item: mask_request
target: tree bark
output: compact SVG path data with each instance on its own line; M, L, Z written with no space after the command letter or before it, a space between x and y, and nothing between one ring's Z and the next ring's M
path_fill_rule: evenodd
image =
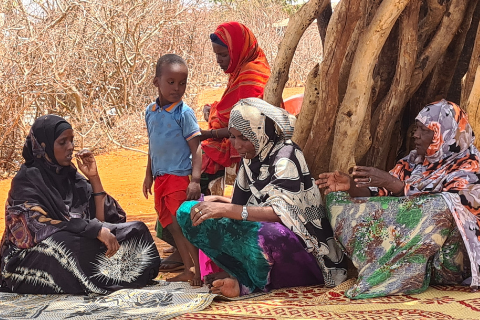
M387 0L382 2L367 30L361 36L350 74L346 93L339 110L336 123L332 154L330 161L330 170L338 169L345 172L355 164L354 152L360 129L361 129L369 101L373 81L372 77L373 69L383 46L388 36L398 17L408 3L408 0Z
M438 26L442 19L447 9L448 1L426 0L427 6L427 13L424 19L423 18L420 22L418 34L418 51L422 51L427 41Z
M469 28L461 55L457 65L453 79L447 96L447 100L452 101L460 105L461 104L462 90L462 80L467 73L472 56L473 49L476 43L475 40L480 19L480 0L477 5L473 14L472 20Z
M310 120L314 125L304 147L304 154L310 169L315 176L319 173L327 170L330 157L330 153L328 149L330 137L332 133L338 106L338 84L341 67L353 32L361 16L360 6L361 2L357 0L344 0L339 3L333 13L331 20L329 24L325 41L324 58L320 66L320 83L318 105L314 118Z
M477 71L480 61L480 24L477 24L477 34L476 32L475 42L468 70L464 78L462 85L462 91L460 104L462 107L466 105L472 91L474 82L476 79L476 75Z
M446 98L455 73L458 61L462 53L465 44L465 40L471 24L473 15L478 2L478 0L470 0L467 7L463 21L458 32L439 61L434 69L431 82L427 91L427 101L437 101L443 98ZM453 101L459 105L460 101Z
M288 78L291 62L300 39L306 30L318 15L326 6L329 2L329 0L311 0L301 7L290 19L286 30L285 35L280 44L279 50L276 57L272 68L272 72L265 87L263 99L267 102L278 107L281 103L282 99L282 93Z
M393 128L399 116L407 101L406 96L415 64L415 60L417 52L417 32L419 20L419 11L421 2L418 0L412 0L400 18L400 33L398 57L395 76L387 96L384 98L375 112L372 121L372 127L375 130L372 145L367 155L366 164L377 168L386 169L385 166L391 139Z
M325 45L325 39L328 25L333 12L332 11L332 7L330 1L326 6L323 11L322 10L317 18L317 25L319 32L319 33L322 43L323 48Z
M447 11L443 17L439 27L436 33L417 61L415 69L411 81L410 91L408 95L409 100L419 88L423 82L430 73L440 58L443 54L457 32L462 22L467 4L467 0L452 0L452 1Z
M478 66L476 72L475 78L473 84L469 97L465 106L469 119L469 123L470 123L474 132L480 132L480 66ZM480 149L480 139L475 139L475 146Z
M314 118L317 107L319 107L318 103L320 79L319 72L320 67L317 63L314 68L310 72L307 77L306 85L301 110L297 122L295 126L294 134L292 140L298 144L300 148L304 148L308 137L312 129L313 122L311 120Z

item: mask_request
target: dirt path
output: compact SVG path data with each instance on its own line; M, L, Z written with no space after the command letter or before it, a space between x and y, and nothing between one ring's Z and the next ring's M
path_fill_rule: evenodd
M127 213L127 220L132 221L143 221L149 228L153 235L155 235L154 231L156 216L153 206L153 198L145 199L142 192L143 178L144 180L147 160L146 154L138 152L122 149L118 149L110 153L96 156L99 173L105 190L116 199ZM200 97L198 105L202 105L219 99L224 89L214 89L205 91ZM8 192L10 188L11 179L0 180L0 201L3 203L7 198ZM303 92L303 88L290 88L285 90L284 98L286 97ZM163 249L169 247L168 245L154 236L155 240L161 256ZM4 214L0 214L0 236L5 228ZM148 146L142 146L137 149L147 151ZM203 121L202 126L207 124Z

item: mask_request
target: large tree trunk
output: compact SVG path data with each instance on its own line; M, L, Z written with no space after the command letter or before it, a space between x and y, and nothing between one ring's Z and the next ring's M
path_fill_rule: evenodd
M302 147L310 169L315 176L324 171L337 169L346 171L359 162L384 169L403 153L411 149L409 138L414 117L425 104L448 96L456 88L460 88L460 79L464 77L460 105L470 113L470 121L475 131L480 132L480 30L478 30L480 0L385 0L381 1L365 0L341 0L330 17L329 8L318 10L317 4L310 6L311 14L299 11L295 17L296 21L310 21L314 12L318 18L318 25L324 53L323 61L310 72L305 91L305 98L294 135L294 140ZM275 63L272 71L273 79L270 83L278 85L277 92L270 89L269 102L279 101L283 81L277 81L289 67ZM285 44L297 41L295 37L287 35L281 45L281 53ZM298 35L303 34L303 27L298 27ZM288 60L276 57L278 61L284 62ZM475 44L470 40L475 37Z
M346 172L355 165L355 147L368 105L373 81L372 74L379 54L396 20L408 3L408 0L385 0L380 6L372 22L362 35L359 42L351 70L346 93L342 103L338 112L335 134L330 164L330 169L337 169ZM359 148L367 149L364 145Z
M329 24L325 41L323 60L320 67L320 84L318 106L314 117L309 119L303 120L312 122L312 129L305 143L304 152L312 172L324 171L328 168L328 164L330 151L328 151L329 139L333 131L339 100L338 86L341 68L353 33L357 24L361 17L360 1L341 1L334 12ZM302 121L298 121L298 125L302 126ZM324 156L328 156L328 160L325 160Z
M373 116L372 123L372 127L375 128L373 142L366 159L366 164L372 166L385 169L384 165L389 153L390 141L394 125L402 109L406 102L406 97L414 67L414 64L417 53L417 35L418 21L420 5L420 1L412 1L406 9L400 20L400 27L398 59L397 64L396 73L389 91L387 95L380 104Z

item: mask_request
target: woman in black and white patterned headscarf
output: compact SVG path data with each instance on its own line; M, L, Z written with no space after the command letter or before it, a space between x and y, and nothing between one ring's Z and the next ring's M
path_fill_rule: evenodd
M186 202L179 210L178 220L187 238L228 274L227 279L219 279L227 274L215 275L206 278L206 283L214 285L212 290L231 297L259 290L266 291L277 288L325 283L328 287L337 285L346 279L346 267L343 254L337 246L321 203L321 196L308 169L302 151L290 139L293 133L295 117L259 99L250 98L241 100L237 103L231 113L229 128L231 142L243 159L237 176L232 199L217 196L207 197L205 202Z

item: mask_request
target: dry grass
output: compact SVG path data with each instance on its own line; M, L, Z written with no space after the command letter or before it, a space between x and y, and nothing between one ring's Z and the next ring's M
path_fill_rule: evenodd
M177 53L186 59L190 72L189 85L184 99L195 109L199 110L198 94L208 88L221 88L226 84L227 77L216 64L208 36L218 24L230 20L237 20L249 26L257 36L268 58L272 63L277 51L277 47L283 35L281 29L271 27L274 23L287 17L287 13L272 0L236 1L235 7L205 5L207 1L191 1L169 0L159 1L89 0L77 1L73 0L33 1L3 0L0 4L0 132L0 175L7 176L16 170L21 162L21 148L33 118L43 114L54 113L67 117L77 131L77 148L88 147L99 153L120 145L133 147L147 143L144 125L144 108L156 95L152 82L155 63L160 54ZM300 44L291 70L289 86L302 85L311 66L320 60L321 48L316 26L312 26ZM107 114L113 110L119 115L112 117Z

